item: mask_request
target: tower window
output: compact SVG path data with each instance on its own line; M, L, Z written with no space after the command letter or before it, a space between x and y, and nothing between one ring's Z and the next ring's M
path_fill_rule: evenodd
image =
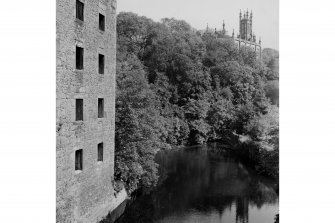
M75 152L75 170L83 170L83 150L81 149L76 151Z
M82 21L84 21L84 3L80 2L82 1L77 0L76 3L76 18Z
M83 99L76 99L76 121L83 121Z
M99 28L101 31L105 31L105 16L99 13Z
M104 116L104 100L103 98L99 98L98 101L98 118L103 118Z
M105 60L104 55L100 54L99 55L99 59L98 57L99 63L99 74L104 74L104 66L105 62L104 64Z
M99 143L98 146L98 161L101 161L102 163L103 159L103 143Z
M83 69L83 64L84 50L83 48L76 46L76 69L81 70Z

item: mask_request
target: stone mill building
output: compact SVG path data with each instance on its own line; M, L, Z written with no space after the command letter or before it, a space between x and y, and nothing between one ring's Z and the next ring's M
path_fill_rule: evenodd
M116 195L113 187L114 159L115 82L116 56L116 0L57 0L56 28L57 34L57 66L56 70L57 110L57 146L56 150L57 160L57 202L56 206L57 222L98 222L120 203L123 195Z

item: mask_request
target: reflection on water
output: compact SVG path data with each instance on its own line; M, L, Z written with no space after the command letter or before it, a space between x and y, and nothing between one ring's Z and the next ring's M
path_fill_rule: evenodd
M278 211L278 198L275 192L275 182L261 177L245 166L233 156L227 152L219 154L215 152L216 147L206 147L190 148L168 151L163 151L156 155L157 161L160 165L160 180L157 188L149 194L140 196L126 208L124 215L116 223L148 223L152 222L167 223L190 223L203 222L214 223L218 222L233 223L243 223L247 222L252 223L274 222L274 218ZM106 220L103 222L112 222Z

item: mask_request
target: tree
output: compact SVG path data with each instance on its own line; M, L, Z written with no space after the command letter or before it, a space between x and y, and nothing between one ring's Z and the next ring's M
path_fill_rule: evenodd
M279 52L276 50L268 48L264 48L262 54L262 60L265 65L268 69L267 74L267 79L270 80L278 80L279 78Z
M145 187L149 187L155 184L158 178L157 173L157 165L154 161L154 155L162 143L159 138L160 127L157 122L159 114L155 108L155 96L146 80L145 72L142 63L134 56L122 62L117 62L117 86L116 109L116 117L115 122L116 126L115 141L115 179L124 182L129 192L133 191L140 185Z
M183 108L185 111L185 116L188 121L190 128L190 137L189 139L190 143L195 144L202 144L206 142L208 138L208 132L210 131L210 127L208 123L206 122L207 112L208 114L210 104L205 100L198 100L190 99L187 103Z
M222 139L224 135L228 132L232 130L232 124L234 121L235 112L234 107L232 103L229 99L221 99L214 103L212 104L208 112L207 121L210 126L211 129L210 134L210 138L211 140L215 140Z
M270 99L272 104L275 105L279 106L279 81L277 80L273 80L275 81L270 81L266 84L265 88L266 96Z
M153 39L155 36L154 28L155 30L155 24L152 20L142 16L138 16L137 14L129 12L125 13L126 12L122 12L118 14L117 23L118 47L121 47L120 51L126 51L132 53L140 58L142 57L145 50L148 46L152 44Z
M237 61L239 57L239 52L237 47L233 40L229 39L218 39L211 38L207 39L203 39L206 41L206 53L203 59L203 63L206 67L210 67L214 66L219 65L228 61Z

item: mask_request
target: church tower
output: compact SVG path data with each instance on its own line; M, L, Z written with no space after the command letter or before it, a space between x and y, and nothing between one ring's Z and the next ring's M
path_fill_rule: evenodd
M207 25L206 32L205 30L204 35L211 33L216 38L230 38L234 41L238 48L239 50L243 47L247 47L253 50L256 54L258 58L262 58L262 50L261 39L257 42L255 33L253 31L253 13L251 10L250 15L248 10L242 14L242 12L240 9L239 20L239 33L237 30L235 34L235 29L233 29L232 35L228 36L228 32L226 31L225 22L224 20L222 26L222 31L217 31L215 28L214 34L209 28L207 23Z
M253 18L252 11L250 15L249 14L248 9L246 13L244 12L243 16L242 18L242 13L240 10L240 38L244 40L251 41L253 39L252 30L252 16Z
M259 37L259 41L257 44L256 37L256 36L253 31L253 13L251 10L250 15L248 10L242 14L242 12L240 9L239 20L239 32L235 38L235 30L233 30L232 38L233 38L239 49L245 46L250 48L254 50L259 58L263 57L262 56L262 50L261 41Z

